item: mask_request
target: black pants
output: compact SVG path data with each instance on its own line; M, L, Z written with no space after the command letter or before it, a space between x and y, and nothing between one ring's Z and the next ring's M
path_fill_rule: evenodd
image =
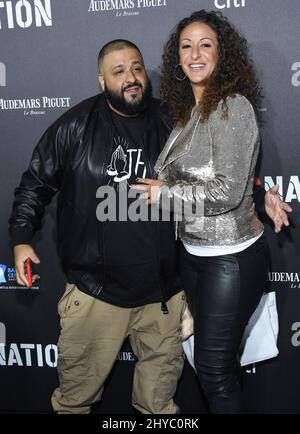
M244 330L266 287L267 275L269 264L269 251L263 236L247 249L239 253L212 257L200 257L189 254L182 245L181 270L184 287L194 319L194 329L195 347L194 351L195 365L199 381L206 396L212 413L242 413L241 394L239 379L240 368L238 357L239 350Z

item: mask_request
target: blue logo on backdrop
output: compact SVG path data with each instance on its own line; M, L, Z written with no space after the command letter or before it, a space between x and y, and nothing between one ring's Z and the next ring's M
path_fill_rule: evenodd
M17 278L15 268L2 263L0 263L0 290L28 290L27 286L19 285L17 282ZM35 282L30 289L33 290L39 290L40 288L39 283Z
M15 282L16 280L16 273L14 268L12 267L6 267L8 266L4 264L0 264L0 283Z
M2 264L0 264L0 283L5 283L7 282L5 277L6 265Z

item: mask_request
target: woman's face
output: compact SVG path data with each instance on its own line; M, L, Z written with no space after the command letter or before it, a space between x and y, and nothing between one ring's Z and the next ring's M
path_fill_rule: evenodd
M204 81L210 77L214 70L218 61L218 43L216 34L207 24L196 22L187 26L181 33L179 41L179 56L181 67L191 83L194 91L198 88L196 87L203 88Z

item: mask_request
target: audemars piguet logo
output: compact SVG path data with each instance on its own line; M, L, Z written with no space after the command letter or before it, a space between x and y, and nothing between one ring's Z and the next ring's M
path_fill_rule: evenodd
M214 0L214 4L216 8L221 9L234 7L236 8L241 7L245 7L246 5L246 0Z
M117 356L116 360L121 361L134 362L135 360L135 358L133 352L129 351L120 351Z
M8 28L8 29L21 28L26 29L32 26L37 27L52 26L52 21L51 0L20 0L16 1L0 1L0 30Z
M6 67L4 63L0 62L0 87L2 87L6 86Z
M168 0L89 0L88 12L104 12L113 11L117 17L126 16L130 16L139 15L142 9L157 8L166 7Z
M42 96L44 97L34 98L10 99L6 99L0 98L0 111L21 111L25 116L40 115L45 115L46 110L61 109L66 109L70 107L71 101L71 97L62 96L56 97Z
M283 272L278 271L274 272L269 272L269 278L268 280L273 283L283 283L287 284L293 289L300 289L300 273L298 272Z

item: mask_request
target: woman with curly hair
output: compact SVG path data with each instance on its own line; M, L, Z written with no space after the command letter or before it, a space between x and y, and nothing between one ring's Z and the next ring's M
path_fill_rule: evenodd
M253 195L254 172L259 148L259 137L257 118L260 97L254 71L248 54L246 41L234 28L222 14L201 10L182 20L168 41L164 49L161 95L163 100L170 108L175 127L156 164L159 180L142 180L149 192L149 202L159 201L162 208L172 207L182 244L182 278L194 319L194 331L195 347L194 358L197 374L212 413L242 413L241 390L239 382L239 366L238 353L245 328L260 299L266 283L268 267L268 249L263 233L264 229L254 210ZM156 190L152 186L159 186L159 196Z

